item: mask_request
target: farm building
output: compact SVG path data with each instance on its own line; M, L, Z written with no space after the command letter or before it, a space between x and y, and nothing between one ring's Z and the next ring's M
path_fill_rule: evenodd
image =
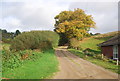
M102 54L107 57L111 59L118 60L116 59L120 59L120 35L117 35L104 42L98 45L99 46L101 47Z

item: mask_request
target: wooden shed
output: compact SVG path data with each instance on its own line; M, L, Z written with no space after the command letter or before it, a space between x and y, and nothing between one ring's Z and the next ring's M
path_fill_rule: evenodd
M111 59L117 60L118 58L120 61L120 35L117 35L104 42L98 45L99 46L101 47L102 54L107 57Z

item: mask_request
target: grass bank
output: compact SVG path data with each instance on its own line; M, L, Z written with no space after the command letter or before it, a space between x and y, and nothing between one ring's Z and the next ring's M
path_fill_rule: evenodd
M83 50L87 48L89 48L96 51L101 51L99 47L97 45L105 41L114 36L118 34L118 31L114 31L116 32L111 32L103 34L92 36L84 39L80 42L80 46Z
M49 50L44 52L32 51L33 54L34 52L35 56L37 53L37 59L32 60L28 60L30 59L24 61L24 62L21 66L14 69L9 69L5 70L2 74L2 77L13 79L44 79L52 76L53 74L54 73L58 71L58 67L56 66L58 66L58 62L56 56L54 54L54 50Z
M88 37L90 38L85 38L82 42L81 40L80 46L83 50L87 48L89 48L96 51L100 51L99 47L97 46L100 42L101 43L105 41L105 39L102 39L100 40L93 37Z

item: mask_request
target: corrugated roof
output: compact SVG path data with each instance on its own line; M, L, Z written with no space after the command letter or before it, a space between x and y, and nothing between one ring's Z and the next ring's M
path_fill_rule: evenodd
M105 46L116 45L120 45L120 35L117 35L104 42L99 44L98 46Z

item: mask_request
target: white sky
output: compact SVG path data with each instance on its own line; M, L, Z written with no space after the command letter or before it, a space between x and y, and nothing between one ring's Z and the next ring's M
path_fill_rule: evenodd
M99 32L100 33L104 33L113 31L117 31L118 29L118 1L120 0L1 0L0 3L0 11L3 13L0 13L0 28L3 29L7 29L8 31L13 32L17 30L18 29L21 31L39 30L53 30L54 28L54 24L55 22L54 17L62 11L67 10L72 10L76 8L79 8L85 10L86 13L92 15L96 23L97 28L95 29L91 29L91 31L89 32L95 33Z

